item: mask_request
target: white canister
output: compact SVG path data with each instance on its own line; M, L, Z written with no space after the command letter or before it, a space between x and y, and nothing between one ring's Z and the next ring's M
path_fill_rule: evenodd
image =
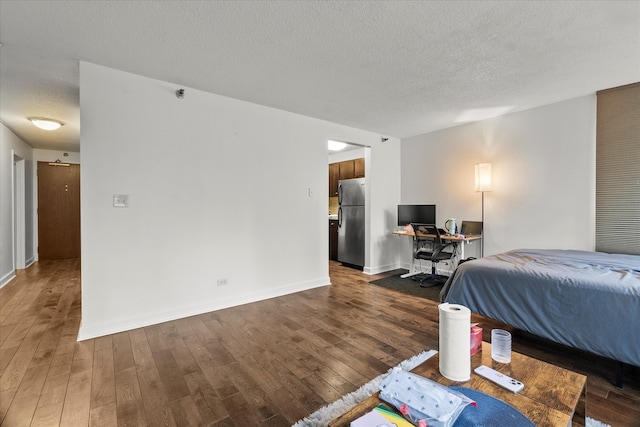
M449 218L445 223L445 227L450 235L452 235L456 234L456 219L454 218Z
M470 332L471 314L470 309L464 306L456 304L443 303L438 305L439 313L439 371L445 377L453 381L466 381L470 379L471 364L470 347Z

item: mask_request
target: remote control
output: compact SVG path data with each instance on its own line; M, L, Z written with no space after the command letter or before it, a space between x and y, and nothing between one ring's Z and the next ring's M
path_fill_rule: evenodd
M523 389L525 384L501 373L485 365L481 365L474 370L474 372L483 377L497 384L502 387L515 393L517 393Z

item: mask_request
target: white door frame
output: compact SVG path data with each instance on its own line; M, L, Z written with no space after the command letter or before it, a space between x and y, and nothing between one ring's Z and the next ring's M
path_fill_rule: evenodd
M12 176L13 182L12 188L13 220L13 262L14 270L19 269L25 269L26 265L26 256L25 241L26 237L25 216L25 199L26 195L25 188L25 160L12 152L13 158L13 172Z

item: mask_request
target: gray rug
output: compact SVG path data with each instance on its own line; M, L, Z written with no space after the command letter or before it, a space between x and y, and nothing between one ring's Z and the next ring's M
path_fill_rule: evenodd
M400 277L401 274L391 276L369 282L374 285L379 286L409 294L415 296L431 300L436 302L440 302L439 295L443 285L443 283L439 283L432 286L433 282L426 282L425 285L430 286L425 288L421 287L418 281L412 280L412 278L406 278L404 279Z

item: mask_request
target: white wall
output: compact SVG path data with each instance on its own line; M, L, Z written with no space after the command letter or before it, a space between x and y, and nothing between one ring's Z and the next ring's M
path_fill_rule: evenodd
M342 152L334 152L329 154L329 156L328 164L351 160L359 158L365 157L365 148L364 147Z
M365 151L365 173L367 180L367 193L369 197L369 190L373 192L368 208L367 225L370 231L366 243L367 252L365 256L366 265L363 271L369 274L374 274L398 268L397 259L403 243L402 239L392 235L392 231L397 230L397 206L400 202L400 141L391 137L389 140L376 146L369 151Z
M368 163L372 169L385 158L395 158L395 166L372 171L367 179L371 186L384 181L370 196L370 216L389 210L399 195L399 140L391 139L382 146L380 135L187 88L184 100L175 98L176 85L86 63L80 63L82 218L82 323L79 340L328 284L328 241L326 207L328 194L327 139L340 139L371 147ZM377 243L387 232L377 218L369 221L370 240ZM376 255L383 247L368 250L367 267L376 270L385 257ZM130 208L112 208L113 194L129 194ZM227 286L217 286L218 279L227 279Z
M14 200L13 193L14 189L13 170L14 155L24 160L24 191L25 201L24 236L25 252L24 257L27 265L33 262L35 256L34 252L33 219L34 208L32 204L34 187L33 170L33 149L3 124L0 122L0 287L3 286L15 277L14 252Z
M553 248L595 250L595 143L596 97L593 95L503 116L402 140L402 160L401 165L402 203L435 203L437 207L437 221L441 226L449 216L461 220L480 220L482 215L481 206L481 193L474 193L474 163L492 162L493 190L485 194L485 255L521 248ZM409 258L408 247L404 256Z
M59 160L63 163L80 164L80 152L67 152L55 150L37 149L33 150L34 161L50 162L54 162Z

